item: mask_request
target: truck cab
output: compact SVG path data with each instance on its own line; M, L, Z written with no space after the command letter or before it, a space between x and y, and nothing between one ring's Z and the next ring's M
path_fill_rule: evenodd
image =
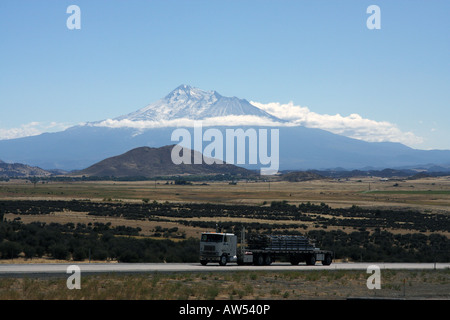
M202 265L205 265L209 262L217 262L223 266L230 262L237 262L237 236L231 233L226 233L206 232L201 234L200 247L200 261Z

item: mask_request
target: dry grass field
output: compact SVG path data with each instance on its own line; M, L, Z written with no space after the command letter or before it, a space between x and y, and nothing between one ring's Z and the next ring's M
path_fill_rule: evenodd
M287 203L296 205L308 202L315 204L325 203L331 207L349 207L356 205L365 208L369 207L386 208L408 208L433 213L450 214L450 177L426 178L415 180L391 179L386 181L375 177L333 180L329 179L300 182L288 182L275 180L254 182L240 181L235 185L228 182L195 182L191 185L181 185L169 184L165 181L115 182L111 181L89 182L50 182L33 184L24 180L12 180L8 182L0 182L0 199L9 200L58 200L87 199L100 202L112 202L141 203L145 200L150 202L191 203L262 205L268 205L273 201L287 201ZM47 215L28 215L6 214L4 218L9 219L20 217L22 222L27 223L35 221L65 223L71 222L78 223L110 222L112 226L122 225L141 228L142 236L150 236L157 226L164 228L178 227L187 237L198 237L205 229L183 225L176 222L179 218L168 218L164 221L132 220L119 217L106 217L94 216L81 212L60 211ZM224 221L251 222L252 218L220 217L214 220L219 223ZM307 224L309 230L313 230L316 226L312 223L298 221L299 226ZM292 220L277 220L279 224L294 224ZM199 220L207 218L184 218L184 220ZM387 230L391 232L408 232L405 230ZM333 230L337 227L330 226L327 230ZM259 220L258 222L272 222Z
M93 201L101 201L108 199L119 201L140 201L144 199L160 201L233 204L261 204L267 202L285 200L292 204L296 204L309 201L313 203L324 202L333 207L350 206L354 204L360 206L401 206L448 211L450 207L450 176L445 177L416 179L418 180L392 179L385 181L376 177L340 179L328 179L298 182L289 182L273 179L265 182L241 181L234 185L227 182L208 182L204 184L195 181L192 185L182 185L166 184L168 181L156 181L119 182L111 181L60 182L49 182L33 184L24 180L11 180L7 182L0 182L0 199L89 199Z

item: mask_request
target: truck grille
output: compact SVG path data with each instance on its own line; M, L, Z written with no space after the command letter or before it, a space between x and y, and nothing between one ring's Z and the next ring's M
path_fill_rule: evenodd
M215 250L215 246L211 245L205 245L203 249L205 251L214 252Z

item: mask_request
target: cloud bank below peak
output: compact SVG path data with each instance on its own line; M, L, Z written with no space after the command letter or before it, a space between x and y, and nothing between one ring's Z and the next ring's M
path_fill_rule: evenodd
M250 101L250 103L271 115L283 121L278 121L264 117L253 115L233 115L210 117L200 120L184 118L161 120L150 120L108 119L96 122L89 122L77 125L116 128L131 128L141 131L154 128L171 127L193 127L200 121L203 126L266 126L270 127L297 126L320 129L348 137L369 142L398 142L414 148L424 142L423 138L416 135L412 132L402 132L395 124L385 121L377 121L364 118L355 113L345 116L338 114L332 115L315 113L306 107L298 106L291 103L283 104L275 102L266 104ZM33 122L16 128L0 129L0 140L6 140L38 135L47 132L55 132L64 130L72 126L68 124Z
M356 139L372 142L398 142L410 146L416 146L424 142L423 138L415 135L413 132L403 132L395 124L385 121L377 121L361 117L359 114L354 113L347 116L343 116L339 114L332 115L324 114L319 114L312 111L307 107L298 106L291 102L283 104L277 102L267 103L266 104L252 101L250 103L272 115L284 120L288 121L290 125L300 125L305 127L322 129L337 134Z
M275 121L271 119L264 117L252 115L227 115L225 116L210 117L202 119L181 118L175 119L147 120L113 119L108 119L94 123L88 123L87 125L93 126L115 128L131 128L139 130L143 130L155 128L170 127L193 127L199 124L203 126L234 126L238 125L245 126L277 126L296 125L283 122Z
M203 126L281 126L300 126L325 130L333 133L360 140L371 142L396 142L404 144L411 147L417 146L424 142L423 138L416 135L412 132L404 132L398 128L395 124L385 121L377 121L365 118L355 113L345 116L338 114L333 115L321 114L312 111L307 107L298 106L291 102L283 104L277 102L267 103L266 104L253 101L249 101L253 105L275 118L270 118L254 115L229 115L210 117L199 120L187 118L148 120L112 119L108 119L93 123L89 123L86 125L94 126L116 128L133 128L139 131L155 128L168 127L192 127L200 121Z

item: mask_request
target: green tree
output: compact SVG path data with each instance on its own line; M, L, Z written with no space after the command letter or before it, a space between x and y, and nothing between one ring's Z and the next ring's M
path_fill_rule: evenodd
M32 259L36 254L36 249L33 247L28 245L26 246L25 246L24 250L25 258L30 259Z
M72 254L73 260L77 261L81 261L86 259L87 257L88 259L88 250L82 247L76 247L73 252L73 256Z
M0 254L2 259L10 259L17 258L22 249L21 245L15 242L10 241L6 240L3 240L0 244Z
M69 256L69 251L67 247L66 249L66 246L62 244L56 244L50 247L50 252L53 258L55 259L64 260L68 260Z

